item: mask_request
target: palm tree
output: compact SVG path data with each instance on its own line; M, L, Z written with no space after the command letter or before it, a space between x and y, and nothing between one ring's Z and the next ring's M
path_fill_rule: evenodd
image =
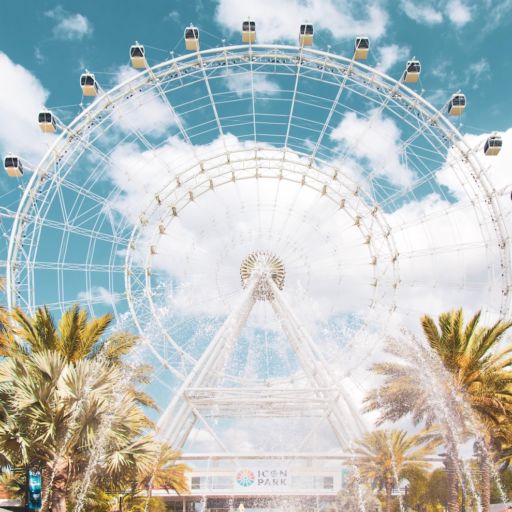
M107 338L103 337L111 321L110 314L90 321L85 311L74 306L62 316L57 328L47 308L39 308L32 320L19 309L12 312L10 326L18 338L13 338L2 344L6 357L0 363L0 452L8 464L39 464L43 469L44 481L48 487L45 511L65 512L68 492L90 463L100 464L102 477L113 482L120 482L126 473L146 474L151 467L159 446L147 433L153 425L139 406L154 406L153 401L138 389L138 383L147 381L147 368L143 367L128 370L121 359L137 341L137 337L124 333L114 334ZM106 436L102 443L106 452L95 459L92 455L102 435Z
M12 344L14 339L10 323L10 318L9 314L7 310L4 306L0 304L0 357L6 355L8 349ZM0 278L0 292L3 292L5 288L5 283L3 278Z
M464 324L462 309L441 314L438 319L438 325L429 315L422 316L421 323L428 346L436 354L449 375L444 391L459 424L464 425L469 433L475 429L468 421L464 403L468 404L474 413L482 434L481 452L490 453L492 448L503 441L504 429L512 417L512 346L498 350L498 346L506 332L512 326L512 322L498 321L490 327L479 327L480 312L476 313L467 324ZM387 351L403 360L373 365L375 372L385 377L384 383L379 389L371 390L366 399L366 411L381 409L380 423L388 420L395 421L411 413L414 423L424 421L428 427L435 421L436 411L429 399L429 392L418 378L419 367L404 358L401 350L392 344L387 344ZM457 483L455 472L456 461L451 454L456 452L454 439L448 436L447 465L449 484L449 512L458 512ZM484 512L488 512L490 505L490 474L489 459L487 455L482 458L482 502Z
M43 473L49 486L45 509L55 512L64 512L70 483L79 479L90 462L94 448L102 441L98 438L104 433L105 460L123 461L114 467L108 464L101 468L102 473L113 479L120 477L122 470L135 468L142 470L148 469L155 452L154 441L144 434L150 423L134 399L129 389L123 389L123 371L98 361L83 360L72 364L56 351L42 351L37 353L27 354L25 358L8 358L0 363L0 388L8 397L9 418L0 428L0 449L10 460L19 464L37 464L43 467ZM108 420L108 431L100 428Z
M361 476L370 481L377 487L385 490L385 512L391 512L392 502L392 489L399 479L412 477L429 469L430 465L424 458L432 453L439 444L439 438L428 431L424 431L415 435L408 435L405 431L397 430L378 430L369 432L356 444L355 453L358 457L356 461Z
M184 475L190 468L184 464L176 464L176 461L179 457L180 453L174 450L166 444L162 443L155 454L150 469L139 474L140 487L147 491L150 497L154 488L161 488L167 491L174 490L179 494L188 493L188 481Z
M93 359L100 356L108 361L117 362L132 349L139 339L135 336L125 332L112 333L108 338L103 336L111 325L112 317L109 313L100 317L90 319L86 309L82 309L76 304L64 312L57 326L48 308L44 306L37 309L33 318L29 317L24 311L19 308L14 309L11 313L13 331L23 342L22 348L35 352L43 350L53 350L59 352L70 362L74 362L84 359Z

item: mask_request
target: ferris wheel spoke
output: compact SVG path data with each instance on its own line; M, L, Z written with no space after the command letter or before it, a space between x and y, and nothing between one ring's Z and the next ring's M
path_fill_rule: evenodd
M160 78L155 74L151 68L148 68L148 72L152 79L153 79L159 95L161 99L169 110L172 119L176 124L181 134L184 141L193 147L192 143L180 117L176 112L169 99L160 82Z
M328 113L325 121L318 136L317 140L313 149L310 156L310 162L312 163L315 159L319 148L322 143L324 137L327 130L330 126L330 123L338 105L347 82L348 77L352 71L353 63L351 62L348 67L345 74L339 87L335 98L332 103L331 107Z
M253 63L252 52L250 52L250 67L251 89L251 100L252 116L253 128L254 144L257 145L257 134L256 113L256 100L255 96L254 77L254 72Z
M202 54L198 54L198 60L201 67L204 82L208 95L210 102L210 104L214 117L219 135L222 140L223 145L227 155L229 154L225 141L223 128L219 117L216 104L211 88L204 61L201 55Z
M77 263L62 261L27 261L26 265L27 269L42 270L59 270L83 272L90 272L107 273L111 272L118 273L124 273L124 265L104 265L93 263Z
M292 122L293 117L295 109L295 105L297 97L298 89L302 65L303 53L303 47L301 47L296 68L295 79L292 97L289 110L286 133L283 146L286 150L288 148L288 144Z
M101 232L77 226L75 226L58 221L46 218L36 218L31 221L38 227L47 227L60 230L62 232L68 232L90 238L94 238L98 240L109 242L123 246L127 246L129 240L118 235Z
M410 250L400 251L400 258L406 258L410 259L421 258L427 256L447 255L455 253L461 254L465 253L470 254L471 251L477 249L487 249L483 242L473 241L456 241L452 244L445 244L434 248L422 249L414 248Z

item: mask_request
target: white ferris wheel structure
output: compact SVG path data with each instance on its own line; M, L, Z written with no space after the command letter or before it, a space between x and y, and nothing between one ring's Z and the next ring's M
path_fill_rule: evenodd
M59 312L79 301L95 315L111 309L119 326L137 330L141 337L140 356L154 366L163 412L159 421L160 436L185 453L207 436L209 451L233 457L235 452L300 454L331 449L322 442L328 427L340 453L349 453L352 442L366 429L356 404L364 368L392 325L415 323L424 308L448 302L454 307L476 303L492 316L510 313L510 240L498 193L489 179L484 159L500 150L502 141L492 136L483 147L473 148L449 119L464 112L466 97L457 91L436 109L419 93L420 62L413 58L397 80L364 63L370 46L367 37L358 38L352 55L344 56L312 48L313 27L301 25L298 46L255 43L255 22L245 22L242 44L200 49L198 28L188 27L184 34L189 53L149 66L144 47L137 43L130 48L132 69L112 88L102 88L98 73L84 72L81 78L83 110L69 123L50 110L41 111L38 124L53 137L49 150L24 183L23 194L11 225L6 269L8 307L19 306L33 313L42 303ZM233 425L253 425L267 423L258 445L233 437ZM11 155L4 161L11 176L23 174L22 157ZM393 155L378 149L382 140L394 146Z

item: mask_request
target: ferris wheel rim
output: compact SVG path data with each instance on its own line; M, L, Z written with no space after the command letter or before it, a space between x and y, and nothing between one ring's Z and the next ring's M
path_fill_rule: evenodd
M9 307L13 307L16 301L13 283L13 269L12 264L17 261L18 241L20 235L23 231L23 217L31 207L30 194L36 185L37 180L41 180L45 175L41 174L41 170L48 159L52 160L52 156L61 143L72 133L89 114L96 112L95 118L98 114L98 109L109 95L146 78L153 72L170 67L173 63L184 62L197 58L221 53L225 54L230 51L242 50L251 56L257 53L258 49L269 50L282 50L294 52L299 55L310 54L333 59L348 65L355 66L381 78L406 93L406 100L410 96L434 115L438 115L445 125L442 131L447 130L455 137L450 140L460 153L466 156L467 161L479 179L479 183L483 185L491 206L495 212L496 222L500 223L499 228L501 238L504 239L503 232L507 233L506 225L502 221L499 205L491 188L484 168L479 158L459 131L440 110L436 109L431 103L401 82L371 67L343 56L319 50L287 45L255 45L250 46L244 45L223 46L218 48L211 48L173 58L149 67L141 73L132 76L100 95L71 122L58 138L40 161L25 190L14 222L9 243L9 248L7 264L7 293ZM510 274L509 265L505 264L505 271L510 289ZM297 153L295 149L283 149L289 151ZM316 160L322 160L317 155Z
M366 209L367 216L376 220L381 231L380 236L385 239L389 252L390 265L394 276L393 281L396 285L393 290L393 298L391 308L396 307L395 301L400 281L399 265L397 256L397 249L392 234L392 230L376 204L373 209L371 204L367 204L363 201L359 201ZM144 296L149 303L149 308L153 315L153 319L162 329L162 333L176 350L190 362L195 362L196 358L180 347L163 327L160 322L159 316L156 312L156 307L152 299L153 295L151 283L152 267L150 263L152 254L148 254L144 266L146 279L146 283ZM132 261L133 261L132 246L136 246L136 235L142 231L141 223L137 223L133 227L128 244L125 260L125 289L130 310L138 328L142 334L143 329L138 319L138 314L135 310L130 278ZM356 222L357 228L361 233L362 237L371 239L367 243L370 261L374 256L378 260L382 259L382 254L378 255L377 251L374 245L374 235L369 237L370 229L363 224L357 224L356 218L358 217L356 208L350 208L350 202L342 207L348 209L354 209L354 217L350 216ZM302 183L298 180L291 180L285 177L273 176L261 176L260 179L279 179L288 180L297 185L310 187L314 191L320 192L322 190L309 184ZM332 198L325 190L321 193L335 204L339 204L339 198L344 197L341 192L332 189ZM376 302L377 295L380 289L381 283L375 273L377 267L374 263L374 288L372 304ZM228 179L215 185L215 189L231 183L235 178L236 171L225 170L224 175L233 175L233 179ZM329 176L323 173L314 166L307 165L308 169L328 178ZM201 196L194 193L194 199L181 206L179 212L192 202L196 201ZM151 218L148 209L154 206L153 200L141 214ZM357 188L351 191L346 184L341 183L354 197L358 197ZM150 243L155 242L163 234L155 231ZM200 187L202 183L196 183L195 187L187 189L189 193ZM218 153L208 157L213 160L225 153ZM319 178L308 176L308 180L321 182ZM163 225L167 226L172 222L172 217ZM298 175L302 176L299 171L287 171ZM181 188L185 182L181 182L175 189ZM196 176L190 176L191 180L199 176L201 172ZM247 152L244 148L239 152ZM305 167L307 164L297 164ZM203 194L209 193L207 189ZM389 263L384 257L385 263ZM231 154L237 152L232 150ZM249 177L244 179L255 179ZM205 163L209 159L204 159Z

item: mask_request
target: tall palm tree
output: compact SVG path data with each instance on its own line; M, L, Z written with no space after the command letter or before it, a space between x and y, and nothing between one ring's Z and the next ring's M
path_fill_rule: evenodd
M457 418L457 422L471 431L475 428L470 424L464 404L468 404L474 413L482 435L482 452L488 454L503 438L504 426L512 419L512 346L498 347L508 329L512 326L512 322L498 321L490 327L479 327L480 312L476 313L465 325L462 309L441 314L437 324L429 315L422 316L421 323L428 346L438 357L449 376L444 384L446 397L451 401L451 409ZM429 398L430 391L418 380L418 366L405 358L398 347L388 344L387 349L393 356L402 357L401 361L373 365L373 370L385 378L383 385L367 394L366 411L381 409L380 422L388 420L395 421L411 413L414 422L425 421L428 427L435 421L437 411ZM449 455L455 453L455 441L448 436L447 465L449 484L449 512L458 512L457 483L455 472L456 461ZM482 458L482 502L484 512L490 509L490 475L489 456Z
M154 488L161 488L167 491L173 490L180 494L188 492L188 481L185 477L185 473L190 469L186 464L176 464L176 461L179 457L180 453L174 450L164 443L157 446L158 450L154 455L151 466L148 470L139 473L139 477L140 487L145 490L150 497Z
M61 512L65 510L70 485L77 482L89 463L101 461L104 478L118 482L127 473L143 473L149 470L159 445L145 433L153 427L140 406L154 407L154 402L137 388L139 383L148 381L148 368L141 366L128 369L121 358L138 342L136 337L126 333L115 333L106 338L105 333L111 322L110 314L90 320L85 310L75 306L62 315L57 327L47 307L39 308L32 319L18 308L11 313L9 324L13 336L6 330L0 334L0 342L5 358L0 363L0 453L8 464L37 464L42 465L45 483L50 485L47 494L46 510ZM107 438L102 441L106 452L96 460L92 456L104 431Z
M87 310L75 304L63 314L57 326L50 312L46 306L38 308L32 318L18 307L11 312L12 328L18 337L23 343L22 347L33 352L44 350L54 350L60 353L70 362L74 362L84 359L92 359L101 355L102 358L113 362L119 362L122 356L126 355L138 341L137 336L124 332L116 332L107 337L104 336L112 321L112 316L108 314L95 318L89 318Z
M6 355L8 349L12 344L14 339L11 327L10 316L6 307L0 304L0 357ZM0 293L5 291L4 290L5 283L3 278L0 278Z
M0 362L0 389L7 397L8 420L0 426L0 450L12 461L18 464L36 464L42 467L46 482L50 484L49 495L45 509L54 512L65 512L67 495L70 483L79 479L92 459L91 455L100 442L105 448L104 458L108 461L113 460L124 461L113 468L107 464L100 470L113 478L119 477L126 468L148 469L155 452L154 441L144 434L150 422L137 403L128 387L123 389L123 376L121 368L114 368L100 361L83 360L72 364L54 350L27 354L24 358L7 358ZM108 430L100 429L108 421ZM107 436L104 440L99 439L101 435Z
M431 455L439 444L439 438L428 431L424 431L415 435L408 435L406 431L396 430L377 430L369 432L356 444L355 453L358 457L356 461L361 476L370 481L377 487L385 490L385 512L391 512L392 504L392 491L397 479L407 478L430 469L430 464L424 460L426 456Z

